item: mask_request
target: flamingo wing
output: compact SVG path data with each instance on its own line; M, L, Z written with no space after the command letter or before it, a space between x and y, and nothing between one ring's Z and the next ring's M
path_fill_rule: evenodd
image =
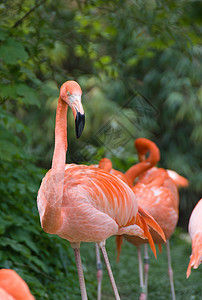
M166 170L169 176L174 182L177 186L178 188L183 187L188 187L189 183L189 181L184 177L180 175L176 172L172 170Z
M57 190L54 190L54 181L51 178L51 169L47 174L43 180L38 197L38 206L42 224L47 215L49 226L51 222L51 212L58 215L58 227L54 229L54 233L72 242L85 241L89 241L93 242L105 239L114 234L118 233L119 228L127 226L131 219L136 216L138 208L135 196L131 189L121 180L115 176L105 171L98 168L81 165L70 164L65 167L64 183L62 182L57 184ZM57 200L50 203L59 204L54 208L49 205L48 197L51 196ZM59 187L59 195L63 198L58 200L57 193Z

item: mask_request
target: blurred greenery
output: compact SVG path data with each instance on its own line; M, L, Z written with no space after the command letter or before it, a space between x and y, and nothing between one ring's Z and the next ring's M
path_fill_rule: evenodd
M181 192L180 214L179 225L186 228L189 216L193 207L200 197L202 177L201 160L202 132L202 104L201 67L200 60L202 51L201 38L201 25L202 5L200 1L174 0L165 1L159 0L142 1L117 0L113 1L95 0L87 1L41 0L3 0L0 5L0 159L1 176L0 189L1 196L0 225L1 240L0 267L14 267L27 281L37 299L79 299L79 289L73 253L66 241L46 234L41 230L36 205L37 192L41 179L51 164L54 144L54 119L60 85L66 80L73 79L79 82L83 91L83 99L86 116L86 127L81 138L76 140L72 115L68 113L68 140L69 146L67 158L68 162L96 163L104 156L112 159L114 167L123 171L138 161L133 144L135 139L140 136L151 138L161 149L161 159L159 166L175 170L189 179L190 188ZM89 299L95 299L95 280L86 272ZM84 265L89 263L88 256L84 256Z

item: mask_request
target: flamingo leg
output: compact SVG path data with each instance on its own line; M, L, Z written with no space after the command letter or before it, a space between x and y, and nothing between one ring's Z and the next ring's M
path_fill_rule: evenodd
M87 295L85 283L83 271L81 260L80 251L80 243L71 243L71 245L73 249L75 257L77 268L79 280L81 294L82 300L88 300Z
M98 283L97 292L97 300L101 300L101 292L102 276L102 264L100 256L100 252L99 247L97 243L95 243L96 249L96 261L97 265L96 263L97 269L97 285Z
M141 248L140 246L137 247L138 253L138 258L139 266L139 270L140 286L140 296L139 300L146 300L146 294L144 282L143 277L143 267L142 263Z
M173 277L173 272L171 264L171 258L170 249L169 240L167 240L166 245L167 250L168 264L168 276L169 274L171 288L172 300L175 300L176 299L175 296L174 284Z
M114 278L111 268L107 253L105 246L105 241L101 241L103 242L99 242L98 244L100 248L103 255L103 256L106 266L108 273L111 283L115 296L115 298L116 300L120 300L120 298L116 284Z
M148 282L149 266L149 260L148 249L148 245L146 244L144 244L144 252L145 250L144 254L145 252L144 257L144 265L145 281L146 297L147 300L148 288Z

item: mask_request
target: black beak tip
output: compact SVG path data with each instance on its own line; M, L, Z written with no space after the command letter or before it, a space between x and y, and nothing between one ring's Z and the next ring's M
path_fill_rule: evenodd
M75 120L76 132L76 136L78 139L81 135L83 131L85 123L85 115L80 113L81 112L77 112L76 118Z

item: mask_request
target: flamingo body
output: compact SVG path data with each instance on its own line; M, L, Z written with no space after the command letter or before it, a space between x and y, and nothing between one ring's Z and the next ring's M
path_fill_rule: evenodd
M188 187L188 180L175 172L170 170L161 169L154 167L160 159L160 153L157 146L153 142L143 138L135 140L135 146L137 149L140 163L130 168L125 174L130 181L134 182L135 178L139 176L137 183L133 188L139 203L144 207L146 207L147 211L153 216L162 228L165 234L167 241L166 245L168 261L168 272L170 280L172 299L175 300L175 295L170 251L169 240L176 227L179 213L179 196L177 187ZM149 268L148 259L147 245L145 245L145 256L146 260L145 265L145 285L147 291L148 273ZM126 236L126 239L138 247L142 243L141 239ZM162 242L156 234L157 233L150 231L154 242L159 244L159 249L161 252L161 247L160 245ZM150 155L146 158L147 151ZM143 298L146 297L143 292ZM145 164L148 163L148 166Z
M190 260L187 271L187 278L190 276L191 272L191 268L192 266L195 270L202 262L202 217L201 219L202 213L202 200L201 198L193 210L189 221L188 229L192 242L192 253L190 259Z
M179 210L178 212L179 196L178 191L176 185L173 181L169 176L166 170L158 168L153 168L145 172L140 178L138 182L133 188L133 190L138 200L138 202L143 208L147 209L150 214L154 217L162 228L164 232L167 240L169 239L174 231L178 220ZM155 239L156 244L160 242Z
M33 300L35 299L31 293L28 286L25 282L14 270L8 269L1 269L0 272L0 299L3 300Z
M105 240L112 235L119 234L120 228L122 228L122 232L126 231L135 234L136 226L132 227L130 223L137 213L138 208L136 199L131 189L123 182L107 172L98 168L81 165L70 164L65 166L63 197L61 206L60 227L54 232L59 236L72 242L96 242ZM49 170L42 182L38 195L38 208L42 225L43 228L43 217L45 209L47 205L46 194L47 188L50 184L52 180L52 170Z
M161 227L165 233L166 239L169 239L175 229L177 223L178 217L178 210L175 204L175 198L173 194L167 187L161 186L149 186L142 183L139 183L134 186L133 190L136 196L139 205L148 211L158 223ZM151 234L155 243L162 243L163 241L160 236L151 230Z
M163 186L164 188L168 188L173 194L175 198L175 204L173 203L174 206L177 207L179 206L179 195L177 187L185 187L187 186L183 184L183 178L187 183L188 183L187 179L181 176L177 173L173 171L172 172L174 173L167 172L171 170L167 170L162 168L152 167L152 168L141 174L139 177L138 183L143 183L148 185L159 186ZM174 179L173 173L175 174L175 178ZM173 175L171 177L170 173L171 174ZM182 179L180 182L181 177Z
M5 300L15 300L15 298L14 298L4 290L5 289L0 288L0 299Z

